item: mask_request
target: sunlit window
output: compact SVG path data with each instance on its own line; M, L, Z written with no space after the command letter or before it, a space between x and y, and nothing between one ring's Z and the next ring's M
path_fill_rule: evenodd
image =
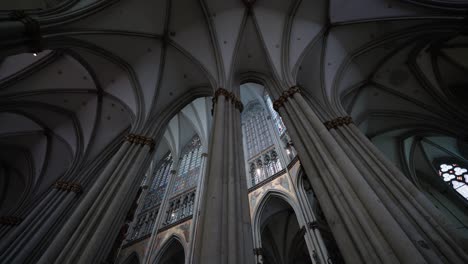
M163 195L168 183L168 180L170 173L173 168L173 161L171 153L169 151L164 157L158 164L155 172L154 179L146 196L144 202L142 210L149 208L158 204L162 201Z
M242 127L245 144L246 147L247 161L251 184L255 185L260 182L282 170L282 165L280 161L278 152L275 145L273 132L269 127L269 126L273 120L273 124L278 130L278 134L282 133L284 130L281 120L276 116L272 118L272 114L264 107L266 102L268 108L268 99L271 105L271 100L266 95L265 102L257 99L252 101L247 104L246 108L242 114Z
M439 174L447 184L448 184L462 196L466 199L468 199L468 170L455 163L449 164L440 164Z
M191 140L183 149L180 162L177 176L175 180L174 186L173 193L177 193L191 188L196 186L198 178L200 173L201 157L201 143L200 139L198 135L195 135Z

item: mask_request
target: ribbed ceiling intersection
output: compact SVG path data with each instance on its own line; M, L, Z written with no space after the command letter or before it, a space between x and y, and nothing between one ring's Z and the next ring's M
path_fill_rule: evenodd
M25 11L41 23L44 50L35 56L27 51L20 38L0 38L0 79L0 124L9 124L0 130L0 143L3 150L0 159L0 173L11 175L5 179L20 179L13 189L25 193L23 201L30 201L61 177L69 177L98 158L108 146L129 131L156 131L155 126L167 124L174 114L196 97L209 96L218 86L230 89L237 86L245 76L268 80L272 98L277 97L277 91L300 83L309 100L327 116L352 115L363 131L371 137L402 127L423 126L428 129L436 128L457 137L466 137L467 109L464 101L459 99L466 95L467 48L468 44L464 23L465 1L330 0L304 1L178 0L147 1L143 0L104 0L66 1L49 1L50 9ZM32 8L41 5L42 1L21 1ZM9 11L0 12L0 19L8 17ZM16 8L0 4L0 9ZM6 186L1 195L9 196Z

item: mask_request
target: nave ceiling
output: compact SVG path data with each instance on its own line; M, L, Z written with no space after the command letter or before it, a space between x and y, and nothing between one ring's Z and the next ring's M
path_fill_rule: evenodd
M431 129L456 138L466 138L467 106L461 98L466 97L466 76L468 56L464 14L468 7L465 1L329 0L308 1L174 0L145 1L141 0L29 1L23 0L16 5L0 3L0 18L10 30L19 24L6 20L13 8L28 8L27 13L40 22L44 50L34 55L24 44L22 34L0 36L0 75L1 125L0 142L3 150L0 157L0 173L10 175L12 190L24 190L24 201L29 201L42 192L58 179L70 175L93 162L125 133L137 131L162 137L165 127L179 110L196 98L210 95L219 87L230 89L245 81L263 81L274 100L283 89L298 84L324 120L350 114L362 130L371 138L405 127L412 130L414 135ZM46 2L50 9L36 10ZM2 197L11 197L4 188Z

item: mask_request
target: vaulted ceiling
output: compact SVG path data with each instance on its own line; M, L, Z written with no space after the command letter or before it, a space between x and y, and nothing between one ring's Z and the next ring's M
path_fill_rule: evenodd
M58 178L70 175L98 157L109 144L128 131L155 131L195 98L210 95L218 86L230 89L244 76L255 76L269 80L272 99L277 98L277 91L300 83L306 97L318 108L332 116L349 114L366 134L372 137L403 127L421 126L460 138L466 136L467 107L462 98L467 96L468 40L464 18L468 6L465 1L399 0L290 0L227 0L223 1L209 0L97 0L29 1L23 0L16 5L0 3L0 30L8 28L11 34L18 25L9 18L10 9L27 8L26 13L41 23L43 51L32 55L20 33L0 37L0 124L4 124L0 130L0 173L10 175L16 193L23 192L26 200L43 191ZM0 195L9 197L6 187Z

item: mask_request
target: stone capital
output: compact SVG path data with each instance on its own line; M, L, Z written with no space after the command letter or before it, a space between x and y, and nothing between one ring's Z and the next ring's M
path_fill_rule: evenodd
M324 122L325 127L329 130L333 129L337 129L338 127L348 125L354 122L350 116L346 116L344 117L338 117L334 119Z
M296 85L291 87L288 90L284 91L283 92L278 99L273 102L273 107L276 112L279 112L279 108L281 108L288 99L288 98L292 97L295 93L301 93L300 87Z
M231 102L235 107L237 109L241 112L242 112L244 107L240 99L232 92L230 92L223 88L220 88L216 90L213 96L212 103L213 101L212 110L212 115L214 112L214 106L217 102L219 96L224 96L227 101L231 101Z

